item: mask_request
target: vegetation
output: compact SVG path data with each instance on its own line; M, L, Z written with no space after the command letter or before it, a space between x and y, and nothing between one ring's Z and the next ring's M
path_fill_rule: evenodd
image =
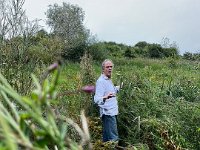
M48 10L47 11L47 19L48 17L47 23L52 29L52 33L57 36L62 40L64 44L64 48L62 54L63 57L73 59L78 61L83 54L84 52L84 47L86 46L89 33L87 29L83 26L84 14L83 10L80 7L66 3L64 3L64 1L62 6L55 4L52 6L50 5Z
M192 54L187 52L183 56L179 56L178 48L175 42L170 42L168 38L164 38L160 44L156 43L149 43L145 41L140 41L133 46L111 42L103 42L98 41L89 34L89 30L83 26L84 14L83 10L78 6L65 3L60 6L56 4L49 6L47 13L48 20L47 23L52 29L50 33L40 28L36 21L28 21L22 8L25 0L14 0L10 1L0 0L1 4L0 9L0 113L0 149L7 149L11 150L20 149L94 149L98 150L107 149L114 149L115 144L111 142L105 143L101 143L101 121L99 117L98 109L93 103L93 92L84 93L82 87L94 85L96 80L101 72L101 61L106 58L112 59L115 65L113 76L113 81L117 86L123 82L123 87L119 93L118 98L120 113L118 117L118 126L120 137L119 148L147 150L162 149L176 150L183 149L200 149L200 72L199 53Z
M0 79L1 83L0 88L1 92L0 115L1 120L0 125L0 135L1 141L0 145L1 149L64 149L68 148L73 149L80 147L76 143L72 142L68 134L67 124L72 126L79 134L81 139L80 142L80 146L86 145L89 141L90 138L88 133L87 122L83 112L81 116L83 129L82 129L72 120L62 115L56 115L55 110L52 105L56 97L55 89L58 82L60 72L59 65L60 64L56 63L48 68L47 73L55 72L51 82L46 79L43 81L41 86L37 78L32 75L35 85L35 89L31 92L29 97L27 96L21 96L13 89L2 75L0 75Z
M167 61L149 60L137 60L127 63L124 70L123 78L125 81L125 85L119 96L120 111L119 120L119 128L121 132L121 138L126 140L129 143L142 143L148 146L149 149L199 149L199 138L200 134L198 133L199 123L199 113L200 109L199 105L200 99L199 79L198 75L199 71L194 69L192 74L188 68L182 66L181 62L176 62L179 63L176 69L171 68ZM188 64L190 69L193 68L193 64ZM149 64L145 64L146 61L149 61ZM129 69L130 74L126 74ZM192 140L191 143L188 141Z
M184 52L183 58L187 60L198 61L200 61L200 53L192 53L186 52L185 54Z

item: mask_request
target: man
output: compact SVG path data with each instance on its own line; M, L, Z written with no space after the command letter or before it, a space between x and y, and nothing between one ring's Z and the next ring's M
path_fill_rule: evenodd
M102 118L103 128L103 142L112 141L118 141L118 133L117 126L116 115L118 115L118 104L117 100L116 95L119 90L119 87L115 87L112 82L111 79L112 71L114 66L111 60L106 59L106 60L103 61L102 66L102 73L100 77L98 79L96 83L96 86L94 98L94 102L99 105L100 111L100 117Z

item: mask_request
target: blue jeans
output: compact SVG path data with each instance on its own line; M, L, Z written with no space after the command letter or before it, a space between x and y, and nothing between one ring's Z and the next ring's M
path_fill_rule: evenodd
M102 117L103 127L103 142L112 141L116 141L118 140L118 136L117 123L116 116L103 115Z

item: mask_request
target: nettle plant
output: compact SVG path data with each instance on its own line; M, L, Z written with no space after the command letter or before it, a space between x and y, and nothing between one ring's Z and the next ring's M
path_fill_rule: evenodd
M86 118L83 111L81 113L81 118L82 128L76 123L71 119L61 115L55 113L54 109L53 102L57 100L56 89L60 72L60 67L59 63L55 63L49 67L47 71L43 74L42 81L40 81L32 74L33 81L35 85L35 89L31 92L29 96L22 96L17 93L10 85L4 77L0 73L0 149L10 149L8 150L22 149L82 149L83 147L87 147L91 150L90 137ZM79 141L73 141L68 135L69 129L71 128L75 129L80 136Z

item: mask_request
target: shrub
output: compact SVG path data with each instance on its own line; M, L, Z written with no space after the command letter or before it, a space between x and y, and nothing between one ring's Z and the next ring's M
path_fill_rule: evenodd
M152 44L148 46L149 53L149 57L152 58L160 58L164 57L163 50L163 49L160 44Z
M107 58L108 54L108 52L105 46L103 45L105 44L99 43L95 43L87 47L87 52L92 56L93 60L101 62L102 61Z
M181 79L179 83L172 85L171 90L172 96L175 98L182 98L187 101L192 102L200 102L200 89L196 86L197 85L190 80L185 79Z
M136 58L137 56L137 55L135 51L136 48L127 47L124 53L124 56L128 58Z

